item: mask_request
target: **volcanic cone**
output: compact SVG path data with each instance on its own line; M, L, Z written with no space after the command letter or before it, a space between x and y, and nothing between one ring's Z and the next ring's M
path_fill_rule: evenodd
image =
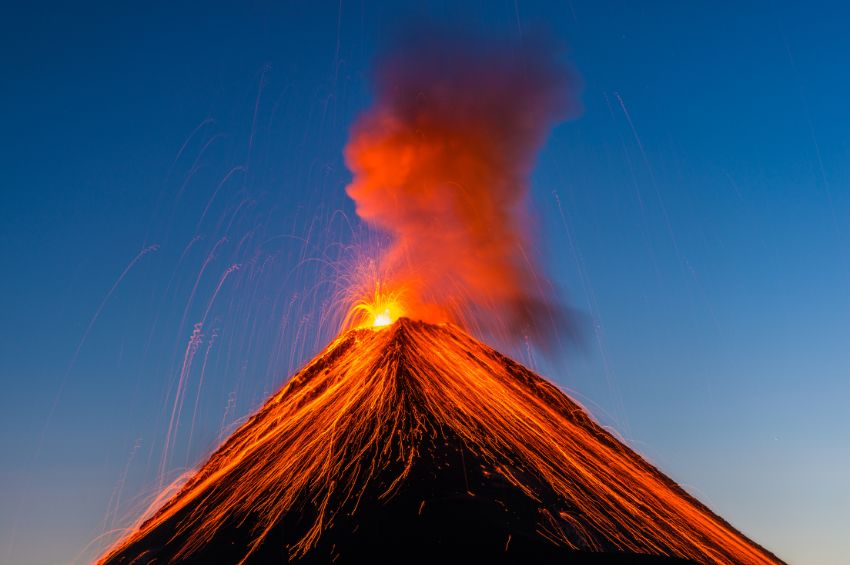
M175 495L102 558L101 563L255 563L295 561L307 563L416 562L427 559L515 562L616 562L779 563L774 555L752 542L594 422L581 407L547 381L450 324L432 325L403 318L384 328L351 330L340 336L275 394L212 455Z

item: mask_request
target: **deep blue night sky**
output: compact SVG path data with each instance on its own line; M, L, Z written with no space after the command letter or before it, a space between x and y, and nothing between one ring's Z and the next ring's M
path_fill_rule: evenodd
M584 344L549 356L517 346L511 353L572 392L600 421L742 531L793 564L850 562L850 209L850 9L840 2L474 2L340 2L161 3L113 3L6 8L0 22L2 150L0 154L0 316L3 338L0 342L0 562L41 564L91 559L105 531L128 524L158 489L161 469L170 480L196 461L335 334L325 315L351 240L364 236L344 188L350 178L341 157L349 126L370 101L371 60L388 38L412 20L460 21L519 41L543 28L563 42L583 82L581 115L557 127L540 156L532 181L539 256L582 323ZM186 346L197 323L199 344L169 452L162 455Z

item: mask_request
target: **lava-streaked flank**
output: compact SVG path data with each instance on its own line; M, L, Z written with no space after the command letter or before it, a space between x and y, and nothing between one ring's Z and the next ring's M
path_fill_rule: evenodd
M368 544L372 562L410 561L425 547L472 545L482 555L495 552L508 557L528 547L545 548L552 555L664 556L702 563L778 563L777 558L742 535L590 419L584 410L550 383L451 325L432 325L403 318L386 327L352 330L340 336L293 378L227 440L173 497L102 557L101 563L165 563L177 560L255 562L303 559L315 562L344 561ZM407 556L380 555L409 534L424 547L409 547Z

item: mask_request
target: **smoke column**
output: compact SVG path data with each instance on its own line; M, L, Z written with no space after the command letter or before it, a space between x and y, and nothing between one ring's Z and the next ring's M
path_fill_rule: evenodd
M578 112L574 75L561 58L561 50L544 40L518 43L441 33L412 33L380 60L375 74L375 104L356 120L344 155L354 178L346 191L356 203L357 214L371 227L387 234L391 241L378 260L384 290L401 294L406 315L432 322L451 321L505 336L529 335L544 343L554 327L565 324L564 311L552 297L552 286L535 260L530 241L528 200L529 178L536 154L553 125Z

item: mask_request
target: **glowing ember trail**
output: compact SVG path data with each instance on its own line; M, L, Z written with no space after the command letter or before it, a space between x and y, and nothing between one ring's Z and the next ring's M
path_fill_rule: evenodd
M180 489L102 558L101 563L166 562L189 559L199 562L268 562L299 558L315 562L406 561L424 554L457 555L458 547L479 556L506 555L523 562L557 557L567 562L588 554L673 556L703 563L779 563L778 559L742 535L590 419L585 411L550 383L449 324L434 325L402 318L378 331L367 328L347 332L335 340L238 429Z

